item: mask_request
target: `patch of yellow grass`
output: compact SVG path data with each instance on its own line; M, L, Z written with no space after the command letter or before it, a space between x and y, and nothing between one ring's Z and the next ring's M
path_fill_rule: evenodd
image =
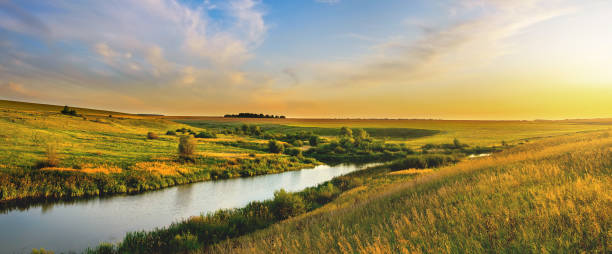
M209 157L226 158L245 158L249 156L249 154L247 153L233 153L215 152L200 152L199 154L203 156Z
M178 163L172 163L156 161L151 162L139 162L134 164L131 169L135 170L148 171L162 175L175 175L181 173L187 173L191 171L191 170Z
M243 158L241 159L248 158L253 158L250 153L234 153L214 152L201 152L197 154L199 154L203 156L210 157L221 158L228 159L232 159ZM266 157L273 156L273 154L258 154L252 153L255 155L254 157Z
M402 170L391 172L390 171L389 175L406 175L417 174L421 174L433 172L433 170L431 169L405 169L407 170Z
M94 166L89 164L81 165L81 169L70 168L60 167L47 167L42 169L42 170L53 171L70 171L81 172L91 174L101 173L105 174L120 173L122 172L122 169L118 167L114 166Z

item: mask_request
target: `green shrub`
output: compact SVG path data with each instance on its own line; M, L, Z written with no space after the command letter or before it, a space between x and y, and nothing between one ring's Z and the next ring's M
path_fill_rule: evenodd
M78 115L76 111L77 110L72 109L67 106L65 106L61 112L62 114L67 115L76 116Z
M300 214L305 212L306 207L303 199L299 195L292 193L287 192L283 189L279 190L274 193L274 198L272 202L272 210L274 215L279 219L286 219Z
M99 246L94 249L89 249L89 248L84 252L87 253L107 254L113 254L118 253L118 251L114 244L108 243L101 243Z
M173 251L174 252L185 252L194 251L202 247L200 245L198 242L198 238L194 235L189 232L181 234L177 234L172 240L170 244Z
M353 137L353 133L351 129L347 127L341 127L339 136L342 138L343 137L347 138L351 138Z
M54 252L52 251L48 251L43 248L39 248L41 249L32 249L31 253L34 254L54 254Z
M455 157L450 155L430 154L424 155L411 155L407 156L403 159L396 161L390 165L390 170L400 170L414 168L419 169L439 167L455 163L459 160Z
M202 132L201 132L194 136L197 138L215 138L217 137L216 134L204 131Z
M286 154L293 156L298 156L298 157L302 156L302 151L298 148L289 148L291 149L287 149Z
M196 143L194 139L191 135L184 135L180 137L178 148L179 158L186 161L193 161L196 148Z
M173 136L177 135L176 134L176 132L171 130L168 130L166 133L166 135Z
M321 142L320 138L321 137L317 136L314 135L309 138L309 144L314 147L318 146Z
M276 153L278 154L283 153L285 148L283 143L280 142L275 140L270 140L268 143L268 150L272 153Z

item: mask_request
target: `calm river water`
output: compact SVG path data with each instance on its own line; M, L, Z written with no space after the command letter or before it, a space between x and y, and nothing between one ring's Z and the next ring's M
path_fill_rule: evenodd
M29 253L34 248L44 248L58 253L74 251L78 253L89 247L95 247L101 242L116 242L121 240L127 232L146 230L162 227L188 217L227 208L242 207L252 201L272 198L274 191L284 188L289 191L297 191L329 180L337 176L366 168L373 164L359 165L342 164L334 166L322 165L314 168L260 176L194 183L140 194L88 199L70 202L59 202L51 204L35 205L26 210L13 210L0 214L0 253Z

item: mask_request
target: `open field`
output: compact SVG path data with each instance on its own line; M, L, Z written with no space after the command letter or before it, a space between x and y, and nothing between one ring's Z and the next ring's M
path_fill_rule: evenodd
M331 136L336 133L337 129L344 126L351 128L364 128L376 138L390 138L388 142L405 143L411 147L419 147L426 144L450 143L456 138L467 144L475 146L486 146L501 145L502 141L512 144L517 144L531 139L554 136L586 131L608 130L612 127L610 119L549 121L464 121L442 120L396 120L374 119L263 119L239 118L204 117L163 117L196 126L216 127L235 126L244 123L260 125L264 128L296 131L300 130L309 131L319 131L325 136ZM376 135L376 128L380 134Z
M494 156L467 160L456 165L417 175L414 179L403 175L385 175L371 180L363 186L341 194L339 198L321 208L243 237L221 243L205 251L212 253L267 253L280 252L293 253L305 250L317 253L506 253L570 253L579 252L608 253L612 248L612 160L612 138L609 131L544 139L508 150Z
M296 169L312 165L312 163L301 163L299 159L284 155L272 154L261 151L222 145L212 139L196 139L195 155L196 160L192 163L185 163L178 161L177 147L179 142L179 135L165 135L166 131L184 128L189 128L196 133L205 130L158 118L95 110L77 109L78 116L63 115L59 112L62 107L49 105L4 101L0 101L0 188L0 201L30 198L60 198L143 191L160 188L177 184L210 179L233 177ZM41 165L47 160L49 147L52 147L57 161L54 165ZM217 139L256 141L251 138L239 137L227 135L219 135ZM111 181L112 188L101 188L99 178ZM152 139L146 138L149 132L156 134L158 138Z
M132 232L118 245L103 244L90 252L95 253L149 253L158 250L197 253L299 253L306 251L316 253L517 253L583 252L606 253L612 248L612 215L608 212L612 207L612 135L609 131L542 139L487 157L468 159L451 166L426 169L407 168L394 171L389 164L353 173L293 194L279 193L274 199L252 203L245 207L192 217L167 227L148 232ZM279 217L279 211L292 212L291 218ZM286 209L277 210L280 205Z
M493 121L246 119L207 118L191 119L123 114L92 110L77 111L79 116L62 115L56 106L4 102L0 109L0 201L29 201L33 199L57 199L139 192L199 181L274 173L308 167L318 163L313 157L329 154L349 158L379 157L395 161L296 193L281 193L275 199L252 204L244 208L195 217L155 231L129 234L119 245L101 245L99 250L106 248L146 253L166 248L210 252L262 253L283 251L296 252L307 249L317 252L455 252L462 250L471 252L570 251L587 250L605 252L611 247L610 238L612 220L607 212L612 206L611 180L612 136L609 120L543 121ZM195 138L195 152L191 160L181 160L177 152L180 135L166 135L166 131L187 128L195 133L220 131L227 128L240 128L245 123L258 125L264 133L253 134L253 128L209 138ZM272 154L264 134L290 135L307 130L332 140L313 146L290 145L280 141L287 150ZM474 146L497 146L492 156L469 159L479 148ZM56 149L57 165L41 165L49 156L49 147ZM357 128L365 128L372 136L359 139ZM339 129L344 125L355 131L347 136ZM425 144L435 144L431 150L419 149ZM157 138L146 138L149 132L156 134ZM501 147L501 140L511 145Z

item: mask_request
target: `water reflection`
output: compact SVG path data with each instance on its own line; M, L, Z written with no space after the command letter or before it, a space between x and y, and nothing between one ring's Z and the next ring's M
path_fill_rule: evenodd
M369 166L343 165L329 166L323 165L315 168L269 175L196 183L139 194L55 202L42 202L35 205L18 205L0 214L0 253L29 253L32 248L45 248L56 252L81 251L85 248L97 245L101 242L117 242L128 232L154 229L191 216L227 208L242 207L252 201L272 198L274 191L283 188L289 191L296 191L313 186L337 176L361 169Z

